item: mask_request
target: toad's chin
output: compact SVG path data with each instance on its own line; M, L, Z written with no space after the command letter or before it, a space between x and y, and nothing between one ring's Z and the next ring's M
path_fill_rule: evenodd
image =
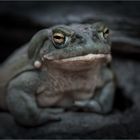
M111 61L112 58L110 54L86 54L88 55L74 57L61 59L53 60L45 60L49 67L52 67L64 69L75 70L76 68L76 70L89 68L94 67L99 64L103 63L107 63Z

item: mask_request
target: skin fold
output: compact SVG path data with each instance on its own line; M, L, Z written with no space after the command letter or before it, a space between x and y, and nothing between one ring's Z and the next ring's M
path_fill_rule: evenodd
M75 24L67 26L65 25L59 25L48 29L44 29L36 33L29 42L11 55L0 67L0 105L1 109L8 110L14 117L17 123L27 126L35 126L43 124L47 122L60 120L59 113L63 112L66 109L74 108L86 111L94 112L103 114L111 112L114 96L115 86L113 73L111 69L111 45L109 35L109 30L105 24L99 22L92 24Z

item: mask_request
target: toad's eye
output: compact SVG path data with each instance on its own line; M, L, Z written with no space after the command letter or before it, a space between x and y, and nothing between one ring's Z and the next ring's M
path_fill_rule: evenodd
M65 37L63 33L54 33L53 35L53 39L54 45L57 45L55 46L60 45L61 45L65 43Z
M98 31L99 34L102 39L107 39L109 35L109 29L108 28L104 28L102 31Z
M103 37L106 39L109 35L109 29L107 28L106 27L103 31Z

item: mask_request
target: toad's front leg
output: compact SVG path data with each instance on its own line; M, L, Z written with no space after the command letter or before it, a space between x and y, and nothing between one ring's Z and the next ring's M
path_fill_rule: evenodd
M114 77L112 71L108 70L110 69L105 69L104 72L105 75L104 76L105 83L103 87L99 89L97 94L96 95L93 99L81 101L75 101L75 106L84 110L86 110L94 112L103 114L106 113L110 112L112 108L113 104L115 89Z
M36 102L35 91L36 93L36 87L38 87L39 79L36 73L34 72L26 72L17 77L10 82L7 91L7 97L6 99L8 108L10 112L14 117L16 121L23 125L28 126L33 126L40 125L49 121L55 121L60 120L60 119L54 111L50 109L46 108L39 108Z
M90 111L103 114L106 113L110 112L112 108L113 101L114 95L114 90L113 92L114 88L113 90L114 85L112 83L108 83L106 86L106 87L103 88L100 94L95 97L94 99L82 101L75 101L75 106L81 108L81 109Z

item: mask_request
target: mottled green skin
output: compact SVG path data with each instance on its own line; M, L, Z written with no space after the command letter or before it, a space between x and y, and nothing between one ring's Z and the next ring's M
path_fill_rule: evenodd
M99 113L106 113L111 112L114 95L114 83L113 79L114 77L112 72L110 69L110 62L107 58L103 58L98 60L92 61L82 60L73 62L68 62L64 63L60 60L68 58L73 58L79 56L84 56L88 54L110 54L110 43L109 38L105 39L99 35L106 26L101 23L96 23L91 25L81 25L79 24L67 26L65 25L56 26L49 29L45 29L40 31L34 35L30 42L25 46L18 50L1 66L0 73L0 89L2 93L1 100L6 101L1 103L1 108L7 108L14 117L16 121L23 125L32 126L43 124L51 120L59 120L57 114L61 113L65 108L73 108L82 109L86 111L91 111ZM55 46L52 40L52 32L61 32L66 35L66 40L64 44ZM34 65L36 61L40 62L41 66L37 67ZM42 59L45 54L47 56L46 60ZM53 62L53 60L59 60L57 62Z

